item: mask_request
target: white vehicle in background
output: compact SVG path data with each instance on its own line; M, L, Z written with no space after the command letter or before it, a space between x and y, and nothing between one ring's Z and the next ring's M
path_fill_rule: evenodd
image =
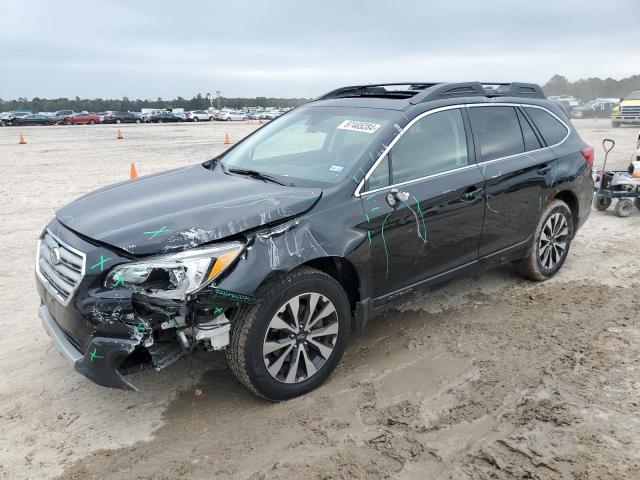
M225 121L241 121L249 119L245 112L237 111L221 111L215 118L216 120Z
M213 115L206 111L202 110L193 110L195 111L190 111L186 113L187 121L191 121L195 122L202 121L210 121L213 119Z
M278 110L271 110L263 112L262 113L260 117L261 119L272 120L280 116L284 112L282 112Z

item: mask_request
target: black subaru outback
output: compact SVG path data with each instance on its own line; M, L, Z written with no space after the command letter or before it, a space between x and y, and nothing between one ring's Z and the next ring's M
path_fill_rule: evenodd
M210 161L109 186L83 196L58 211L39 239L36 264L37 284L42 303L39 314L54 343L77 370L102 386L134 389L124 375L146 367L160 369L198 346L211 350L226 349L229 365L240 381L257 394L270 399L286 399L308 392L322 383L336 367L352 333L403 295L499 262L510 262L527 277L539 281L553 276L565 262L573 236L591 212L593 149L583 142L560 106L546 99L538 85L518 83L489 85L470 82L392 84L343 87L285 114Z

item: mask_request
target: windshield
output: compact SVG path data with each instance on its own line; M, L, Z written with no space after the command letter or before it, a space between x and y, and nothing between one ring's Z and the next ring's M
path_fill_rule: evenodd
M335 184L350 175L356 164L369 147L377 141L387 125L392 124L396 111L365 108L323 107L308 106L297 109L273 121L221 156L223 166L230 170L237 169L255 170L263 174L291 178L286 183L294 183L298 179L328 184Z
M640 100L640 91L634 91L636 92L632 92L627 98L627 100Z

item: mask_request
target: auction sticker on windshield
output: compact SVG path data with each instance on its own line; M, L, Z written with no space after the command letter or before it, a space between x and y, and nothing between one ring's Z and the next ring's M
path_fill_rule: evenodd
M359 121L351 120L345 120L336 128L340 129L360 132L369 133L373 133L382 126L379 124Z

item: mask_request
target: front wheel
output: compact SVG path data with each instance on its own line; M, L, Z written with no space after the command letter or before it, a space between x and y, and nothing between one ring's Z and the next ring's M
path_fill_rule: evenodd
M139 118L135 120L136 125L137 124L140 124L141 122L141 118L140 120Z
M524 259L514 263L520 274L527 278L538 281L543 281L555 275L562 266L567 256L573 236L574 227L572 214L567 204L561 200L555 200L545 206L535 230L527 255Z
M617 201L615 208L615 213L620 217L625 218L630 216L633 212L634 202L629 198L622 198Z
M195 117L194 115L193 122L198 122L199 120L200 119L196 116Z
M304 267L284 275L266 292L259 303L241 307L232 320L231 342L227 349L227 357L230 368L236 376L245 386L258 395L270 400L284 400L304 394L316 388L326 380L339 363L349 339L351 308L347 297L341 286L329 275L314 269Z

